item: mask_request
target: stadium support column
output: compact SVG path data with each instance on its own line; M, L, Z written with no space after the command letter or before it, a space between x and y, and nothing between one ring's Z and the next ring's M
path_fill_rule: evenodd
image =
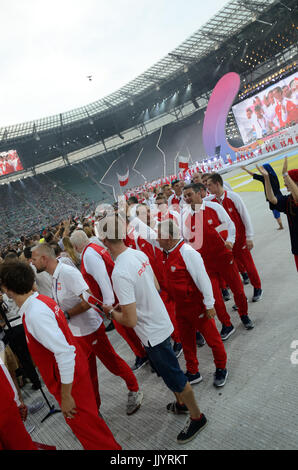
M142 123L138 124L137 128L139 129L140 133L141 136L144 137L142 136L147 136L148 134L146 127L144 122L140 122Z
M60 146L62 154L62 157L64 161L66 166L70 164L67 153L65 148L66 144L64 139L64 135L63 118L61 112L59 116L60 118Z

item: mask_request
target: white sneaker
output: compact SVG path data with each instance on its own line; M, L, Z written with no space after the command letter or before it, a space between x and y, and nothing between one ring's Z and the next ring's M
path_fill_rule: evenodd
M127 410L127 415L131 415L137 411L140 407L143 399L143 392L139 391L135 392L129 391L128 395Z

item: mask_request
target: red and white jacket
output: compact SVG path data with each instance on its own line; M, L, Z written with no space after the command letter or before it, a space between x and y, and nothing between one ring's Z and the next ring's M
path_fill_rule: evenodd
M240 196L234 192L228 191L224 191L223 195L218 199L214 196L211 202L215 202L221 205L226 211L234 223L236 228L235 250L239 246L244 246L247 240L252 240L254 235L253 228L250 216Z
M88 373L88 364L84 354L70 330L66 320L64 314L54 300L34 292L25 302L20 309L22 316L23 324L29 351L50 393L59 398L61 391L61 384L78 383L81 377Z
M181 209L182 210L184 203L184 201L183 194L179 195L181 196L177 196L174 192L168 199L168 205L169 209L171 206L171 210L174 210L180 213Z
M92 295L107 305L114 305L115 299L111 279L112 272L114 268L114 262L106 249L95 243L89 243L82 252L81 259L81 272L91 291Z
M128 225L126 240L124 240L126 246L130 248L138 250L144 252L148 257L151 265L154 271L154 241L156 240L157 236L156 232L153 230L137 217Z
M168 219L172 219L180 229L180 214L176 211L172 210L168 210L164 213L160 211L155 215L155 218L156 222L160 222Z
M193 248L201 254L207 269L216 270L218 262L222 259L229 260L233 256L231 251L225 247L225 241L235 243L235 225L225 210L217 204L213 202L203 200L202 204L198 211L193 211L190 205L186 206L181 218L182 232L183 238L190 243Z
M177 311L182 313L189 309L195 308L202 313L209 309L213 308L214 304L214 300L212 286L204 265L201 255L182 239L176 244L176 246L167 252L163 250L163 261L167 284L167 290L170 296L175 302L177 306Z
M3 417L8 410L11 403L15 403L18 407L21 405L16 388L10 375L8 370L3 362L0 356L0 388L1 392L0 409L0 417Z

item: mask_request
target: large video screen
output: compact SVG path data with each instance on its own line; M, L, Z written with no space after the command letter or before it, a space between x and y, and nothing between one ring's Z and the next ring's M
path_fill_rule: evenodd
M0 177L17 171L23 170L23 167L20 159L16 150L10 150L6 152L0 152Z
M257 94L233 106L232 108L244 145L249 143L278 131L279 129L293 125L298 122L298 74L296 72L290 76L277 82L264 90L257 92Z

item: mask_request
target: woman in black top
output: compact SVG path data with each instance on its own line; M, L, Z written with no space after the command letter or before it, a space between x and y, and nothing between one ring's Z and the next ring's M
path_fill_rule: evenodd
M269 163L263 165L264 169L265 168L269 175L271 185L274 195L278 198L283 195L281 194L279 182L277 175ZM256 180L262 182L264 187L264 193L265 191L265 185L264 176L256 173L254 173L246 168L245 166L241 166L242 169L252 176ZM279 226L278 230L284 229L281 218L280 213L279 211L270 207L273 213L274 217L277 221ZM267 198L266 196L266 200L269 202Z
M287 158L286 156L283 168L283 174L285 185L290 193L289 195L278 197L280 198L275 197L272 189L268 172L263 168L258 168L260 172L264 177L266 195L270 203L270 207L285 213L287 215L291 242L292 253L294 254L297 270L298 272L298 169L287 170Z

